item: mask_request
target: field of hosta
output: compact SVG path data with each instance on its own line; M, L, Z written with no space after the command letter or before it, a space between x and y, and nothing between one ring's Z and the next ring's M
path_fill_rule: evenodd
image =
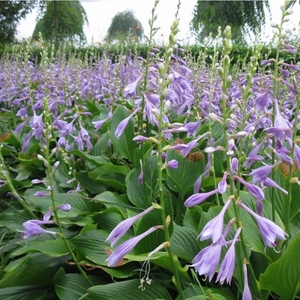
M207 65L205 51L197 60L178 46L176 39L179 23L176 19L170 29L169 43L163 54L151 43L155 31L154 12L150 23L149 52L147 58L126 54L112 58L108 53L93 61L49 53L41 45L41 63L35 63L30 57L30 47L25 47L22 54L1 58L0 63L0 300L75 299L103 300L204 299L275 299L292 300L300 297L300 146L299 122L300 88L299 65L287 63L281 58L286 52L292 57L297 51L282 33L283 25L289 13L283 10L282 22L276 28L277 58L261 57L260 46L255 44L252 59L239 65L231 64L231 27L223 28L215 41L215 53Z

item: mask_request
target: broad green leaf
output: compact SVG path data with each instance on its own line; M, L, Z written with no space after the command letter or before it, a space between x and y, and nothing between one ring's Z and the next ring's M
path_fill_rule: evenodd
M18 256L27 253L37 252L41 252L47 255L54 257L64 256L69 254L69 251L65 244L63 240L59 239L55 239L57 240L49 240L41 242L35 241L26 244L26 245L12 253L12 256ZM73 247L71 246L71 248L75 248Z
M277 294L284 300L289 300L294 299L300 290L300 258L299 254L300 246L300 237L298 237L290 243L286 250L281 257L276 261L269 265L265 273L261 275L259 280L261 289L264 289L275 292Z
M92 285L80 274L64 274L60 272L55 276L54 280L54 284L56 293L60 300L77 300L82 296L86 294L87 290Z
M0 227L4 227L8 228L13 231L19 230L23 230L23 228L22 223L30 219L32 219L32 217L28 212L24 211L19 211L15 210L12 212L2 212L0 215Z
M88 175L90 173L86 172L76 172L75 177L80 184L80 187L86 190L88 193L93 194L97 194L105 191L106 189L106 187L95 180L91 179Z
M18 286L14 287L2 288L0 290L1 300L42 300L47 292L49 290L47 289L40 288L36 285L26 285L22 286Z
M141 173L140 167L133 169L128 175L126 179L127 193L130 200L133 204L139 208L147 208L154 202L158 195L158 190L157 181L158 177L157 156L152 156L147 158L146 158L143 175L143 181L140 185L138 182L138 178Z
M98 140L93 148L90 152L90 155L97 156L103 155L104 151L105 153L108 147L108 143L110 139L109 136L108 132L104 134L98 139Z
M174 150L168 150L167 153L167 160L169 161L175 159L178 163L178 168L176 169L167 168L167 175L171 178L173 182L167 180L168 185L170 189L177 192L183 196L188 192L192 192L193 188L195 182L204 171L204 163L203 154L201 153L202 157L197 160L193 160L183 156ZM172 185L175 184L176 186Z
M124 195L119 195L118 193L114 193L109 191L106 191L94 197L92 200L98 202L98 201L102 203L107 207L117 207L121 210L124 211L128 208L131 208L132 206L127 196L128 195L122 194Z
M67 212L62 211L58 209L58 213L60 217L75 217L79 215L84 215L90 212L93 212L97 207L96 203L92 203L79 195L74 194L62 193L54 193L55 201L56 205L59 206L65 204L71 204L71 210ZM28 203L32 203L39 210L43 213L46 213L52 205L51 197L49 196L40 197L34 196L34 193L43 189L33 188L28 190L24 193L24 197ZM43 192L47 192L45 189Z
M234 295L230 289L225 287L218 288L214 288L210 287L209 288L200 286L195 284L189 284L189 285L183 292L185 299L194 300L201 299L205 300L207 299L222 300L226 300L235 299ZM180 297L177 297L176 300L180 300Z
M196 231L190 228L178 226L179 225L174 224L174 229L172 237L170 241L172 247L172 251L174 255L176 255L181 259L185 260L187 262L191 263L196 254L200 251L200 246L197 240L198 235Z
M124 166L122 166L111 164L107 164L100 167L89 173L89 178L94 179L95 181L100 183L108 187L112 188L112 187L116 189L122 193L126 192L126 190L125 181L126 177L130 171L130 169Z
M129 280L121 282L114 283L98 286L96 286L89 288L86 296L81 299L94 300L117 300L124 299L124 292L126 295L126 299L145 300L161 299L170 300L172 299L166 289L159 285L154 283L150 285L145 284L145 291L139 288L140 284L140 280Z
M110 248L108 244L104 241L108 237L108 233L102 230L90 230L80 234L72 239L71 241L80 251L87 259L99 265L107 266L107 263L105 261L108 257L108 252Z
M122 106L120 106L113 112L113 116L111 120L111 124L109 132L109 135L114 146L116 151L124 158L130 159L134 163L134 151L138 146L133 140L135 131L134 126L135 123L133 118L130 119L125 130L122 135L118 139L115 135L115 132L119 124L126 118L130 115L130 114L126 108Z
M109 159L103 156L96 156L90 155L82 151L77 150L73 150L68 152L70 154L72 154L81 158L82 158L96 166L101 166L106 164L109 163Z
M9 287L27 285L35 285L38 283L39 287L47 286L52 284L53 277L57 271L69 258L68 256L56 257L51 257L41 253L30 253L25 256L15 260L10 263L6 266L4 270L4 274L0 282L0 289Z

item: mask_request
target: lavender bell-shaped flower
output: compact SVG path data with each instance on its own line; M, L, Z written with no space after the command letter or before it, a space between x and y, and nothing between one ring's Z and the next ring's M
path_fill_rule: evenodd
M204 275L211 281L215 273L220 260L222 245L218 243L216 244L211 243L211 244L200 251L195 257L192 262L193 264L189 267L194 267L196 271L200 275Z
M252 297L248 283L247 265L247 262L248 261L244 260L243 265L244 282L244 286L242 296L242 300L250 300L254 299Z
M206 224L199 236L199 237L201 241L206 240L211 238L214 244L218 242L222 236L223 229L224 225L224 216L227 209L231 202L231 198L225 202L225 204L220 213Z
M135 237L131 238L118 246L115 250L106 260L108 264L109 267L113 267L117 266L124 256L128 254L136 245L139 241L140 241L145 237L155 231L159 228L158 226L154 226L149 229L145 232Z
M46 233L53 234L57 234L56 232L48 230L43 229L41 226L42 225L48 224L52 224L55 222L53 221L46 221L34 220L30 220L23 223L24 230L22 232L22 237L26 239L27 239L33 236L42 234Z
M274 248L277 244L276 239L286 240L287 233L281 228L273 222L261 216L260 216L254 212L244 204L242 203L238 203L239 207L240 206L250 214L256 221L263 240L266 248L266 246Z
M138 219L145 215L149 212L153 210L154 209L153 205L142 212L133 217L126 219L119 223L112 231L109 235L106 241L110 243L111 247L113 247L117 241L121 238Z
M141 76L139 76L135 81L127 85L124 90L124 96L127 97L127 96L132 97L134 98L136 95L136 91L138 83L141 78Z
M184 204L187 207L192 207L203 202L208 198L213 195L218 193L219 191L220 190L216 189L209 192L204 193L200 193L194 194L187 199Z
M128 124L131 118L138 112L139 108L136 109L126 118L120 122L115 131L115 137L118 138L122 135Z
M222 284L226 281L230 285L231 281L235 265L235 245L242 228L240 227L239 227L236 232L235 236L232 242L230 247L227 252L221 264L219 272L217 277L216 282L220 282Z

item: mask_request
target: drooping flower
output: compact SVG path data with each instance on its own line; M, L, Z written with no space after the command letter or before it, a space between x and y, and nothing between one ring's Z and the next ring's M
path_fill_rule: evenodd
M246 258L243 263L243 267L244 281L244 286L242 296L242 300L250 300L254 299L252 297L248 283L247 265L247 263Z
M264 92L260 94L259 94L255 100L255 109L257 112L261 111L266 112L268 109L269 103L271 100L272 99L270 95L268 90Z
M264 198L264 194L262 190L257 186L248 182L241 178L237 176L233 176L235 177L233 178L237 180L244 185L252 196L258 200L263 200Z
M272 170L275 166L275 164L273 165L268 165L260 167L251 171L249 175L252 176L252 182L255 183L260 183L264 182L271 172Z
M109 267L114 267L118 265L118 264L124 256L128 254L136 245L139 241L140 241L145 237L155 231L159 228L158 226L154 226L149 229L143 233L135 237L131 238L118 246L114 251L106 260L108 264Z
M192 207L203 202L208 198L213 195L218 193L219 192L218 189L216 189L209 192L204 193L200 193L194 194L187 199L184 204L187 207Z
M124 220L117 225L112 231L109 235L106 241L110 243L111 247L113 247L117 241L121 238L138 219L145 215L149 212L153 210L154 208L155 207L151 206L150 207L135 216L132 217Z
M195 257L192 262L193 264L189 267L194 267L196 271L199 275L204 275L211 281L215 273L220 260L222 245L218 243L216 244L211 243L211 244L200 251Z
M214 244L218 242L222 236L224 224L224 216L227 209L231 202L231 199L228 199L219 214L208 222L203 229L200 234L199 237L201 241L206 240L211 238L212 239L212 243Z
M122 135L130 120L138 111L140 109L138 108L136 109L126 118L120 122L115 131L115 137L118 138Z
M222 179L218 184L218 190L220 194L226 193L225 192L227 188L227 182L226 182L228 175L228 173L229 172L225 171Z
M231 281L235 265L235 245L242 228L240 227L239 227L236 232L235 236L221 264L219 272L217 277L216 282L220 282L222 284L226 281L230 285Z
M276 140L280 140L282 142L287 138L291 138L292 133L293 129L292 128L292 124L286 119L282 116L279 107L277 99L274 99L275 105L275 115L274 126L263 130L267 133L269 133L273 134L273 135Z
M261 142L253 148L253 149L249 154L247 157L245 162L244 165L245 168L250 168L253 163L257 161L262 161L265 159L262 156L258 155L259 151L262 146L264 142L264 140Z
M30 220L23 223L24 230L22 232L22 237L26 239L27 239L33 236L46 233L53 234L57 234L56 232L48 230L43 229L41 226L42 225L48 224L52 224L55 222L53 221L46 221L34 220Z
M132 97L134 98L136 95L136 91L138 83L141 78L141 76L139 76L135 81L127 85L124 90L124 96L127 97L127 96Z
M261 216L260 216L254 212L244 204L240 202L240 203L237 204L240 206L250 214L256 221L263 240L266 248L266 246L274 248L277 244L276 239L286 240L287 233L281 228L273 222Z

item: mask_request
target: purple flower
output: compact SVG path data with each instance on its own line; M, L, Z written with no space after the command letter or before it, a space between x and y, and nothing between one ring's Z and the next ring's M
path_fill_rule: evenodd
M204 275L211 281L215 273L217 267L219 263L221 253L222 245L220 244L213 244L213 243L201 250L195 257L192 262L193 264L189 267L194 267L196 271L200 275Z
M264 198L264 194L262 190L257 186L248 182L241 178L237 176L234 177L234 178L244 185L248 190L251 195L258 200L263 200Z
M277 99L274 99L275 105L276 114L275 115L274 127L271 127L264 130L265 132L273 134L275 139L278 140L283 141L287 138L291 138L292 127L291 123L282 116L280 111Z
M209 192L204 193L200 193L194 194L187 199L184 204L187 207L192 207L203 202L208 198L213 195L218 193L219 192L218 189L216 189Z
M234 238L229 249L226 254L221 264L219 272L217 277L216 282L220 282L222 284L226 281L230 285L231 281L235 265L235 245L239 235L241 231L241 227L240 226L237 230Z
M260 216L254 212L244 204L242 203L238 203L239 207L240 206L250 214L253 216L256 221L263 240L266 248L266 246L274 248L277 244L276 239L286 240L287 233L277 225L273 222L261 216Z
M106 260L108 262L108 266L110 267L114 267L118 265L118 264L124 256L128 254L136 245L139 241L140 241L145 237L158 229L160 227L154 226L149 229L145 232L135 237L131 238L118 246L115 250Z
M262 161L265 159L262 156L258 155L260 149L264 141L263 141L255 147L249 154L245 161L244 166L246 168L250 168L253 163L253 162L258 161Z
M248 175L252 176L252 182L255 183L259 183L264 182L269 175L275 165L275 164L273 165L269 165L265 166L252 170L252 172Z
M34 220L30 220L23 223L24 230L22 232L22 237L26 239L27 239L33 236L46 233L52 234L56 234L56 232L43 229L40 225L51 224L55 223L52 221L46 221Z
M208 222L203 229L198 238L200 238L201 241L206 240L211 238L212 239L212 243L214 244L218 242L222 236L224 221L224 216L227 209L231 202L231 199L228 199L219 214Z
M237 158L235 157L234 156L231 160L231 166L230 164L231 174L234 175L237 173L239 165L239 162Z
M178 161L174 159L167 162L167 167L173 169L177 169L178 167Z
M228 173L229 172L225 171L222 179L219 183L218 186L218 190L220 194L226 193L225 192L227 188L227 184L226 182L228 174Z
M294 146L294 157L297 165L300 170L300 148L296 143Z
M265 178L267 179L263 182L263 186L276 188L280 190L285 194L286 194L287 196L288 192L280 186L273 180L270 178Z
M34 193L34 196L38 197L51 196L49 195L51 194L40 191L37 191L39 192Z
M250 300L254 299L252 297L248 283L247 266L247 262L248 261L244 260L243 265L244 282L244 286L242 296L242 300Z
M130 120L133 116L137 113L138 109L135 109L129 116L122 121L120 122L115 131L115 137L118 138L122 135Z
M269 93L269 91L262 92L264 93L259 94L255 100L255 108L256 112L261 111L266 112L268 110L269 102L272 99Z
M141 76L139 76L136 81L133 82L127 85L124 90L124 95L125 97L129 96L130 97L134 97L136 96L136 92L137 86L138 83L141 78Z
M118 240L125 234L134 223L136 221L143 216L154 209L153 205L142 212L133 217L124 220L117 225L111 232L106 240L108 242L112 245L110 246L113 247Z

